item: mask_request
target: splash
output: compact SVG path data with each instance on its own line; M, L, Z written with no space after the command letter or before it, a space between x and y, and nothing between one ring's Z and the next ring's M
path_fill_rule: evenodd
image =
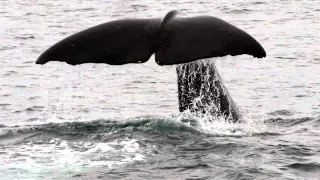
M235 123L226 118L222 116L217 116L210 114L195 114L187 110L180 114L177 118L178 120L183 122L191 126L193 126L198 130L203 133L210 136L236 136L234 137L252 136L267 133L271 133L274 131L273 126L268 124L263 121L258 121L253 119L245 118L240 122Z
M212 135L223 136L250 136L271 130L263 121L256 121L249 117L244 117L240 115L239 111L226 88L223 84L222 79L219 74L217 69L214 64L216 59L214 59L205 59L193 62L187 64L177 65L177 70L179 83L179 89L180 111L183 111L179 118L181 119L186 118L190 118L195 119L199 128L204 132Z
M210 58L198 61L189 63L177 66L179 97L179 108L181 112L188 110L198 115L203 114L208 115L212 115L218 117L224 118L228 121L232 121L236 122L242 119L238 111L239 111L232 99L229 93L223 84L222 80L213 62Z

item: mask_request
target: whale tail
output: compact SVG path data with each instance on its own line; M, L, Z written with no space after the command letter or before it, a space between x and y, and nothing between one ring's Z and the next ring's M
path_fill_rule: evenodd
M44 64L50 61L61 61L73 65L88 63L104 63L114 65L118 65L130 63L142 63L148 61L151 55L155 53L155 60L160 65L168 65L185 63L204 58L232 55L232 56L246 54L259 58L265 57L266 53L262 46L252 37L248 34L240 29L220 19L209 16L199 16L187 18L176 17L178 11L171 11L162 19L127 19L108 22L82 31L68 37L57 43L44 52L37 60L35 64Z
M114 65L119 65L131 63L142 63L148 61L151 55L155 53L155 61L160 65L185 64L180 67L177 67L179 99L179 109L181 112L190 108L193 112L209 113L217 116L230 117L232 121L238 121L241 117L232 99L224 85L215 67L204 64L197 64L187 63L196 60L206 58L230 55L232 56L246 54L259 58L265 57L266 53L262 46L251 36L242 30L220 19L209 16L200 16L188 18L176 17L177 11L171 11L162 19L127 19L108 22L85 30L70 36L57 43L40 55L36 62L38 64L44 64L50 61L61 61L73 65L88 63L104 63ZM200 98L200 105L196 101Z

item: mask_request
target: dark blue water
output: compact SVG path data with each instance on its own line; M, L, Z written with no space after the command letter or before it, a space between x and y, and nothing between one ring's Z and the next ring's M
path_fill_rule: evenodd
M255 0L233 1L140 1L71 1L14 1L2 0L0 4L0 145L0 179L8 180L15 179L319 179L320 175L320 45L320 4L316 1L259 1ZM43 66L34 65L35 60L42 52L54 43L69 35L89 27L112 20L131 17L162 17L172 9L180 10L180 16L211 15L223 19L246 31L258 40L266 50L268 56L263 59L255 59L249 56L228 57L213 59L230 93L244 117L244 122L235 124L213 117L194 117L187 113L178 113L178 101L175 66L159 67L152 58L146 64L117 66L86 64L74 67L63 63L51 62Z

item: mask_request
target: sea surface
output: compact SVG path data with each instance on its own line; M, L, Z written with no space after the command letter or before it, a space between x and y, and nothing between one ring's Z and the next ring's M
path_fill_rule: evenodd
M236 0L232 1L222 0L211 1L173 0L158 1L154 0L122 0L94 1L76 0L69 1L57 0L1 0L0 5L0 180L51 179L194 179L320 179L320 4L318 0ZM230 93L240 110L244 118L242 123L230 123L214 117L196 117L187 112L179 113L178 108L177 81L175 66L157 66L153 57L145 64L114 66L103 64L86 64L73 66L60 62L51 62L41 66L34 63L41 53L59 40L89 27L113 20L125 18L140 18L163 17L169 10L178 10L181 16L210 15L221 18L246 31L258 40L266 50L267 58L256 59L246 55L213 59Z

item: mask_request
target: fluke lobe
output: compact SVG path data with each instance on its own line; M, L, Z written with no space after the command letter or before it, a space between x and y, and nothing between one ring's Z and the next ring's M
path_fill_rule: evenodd
M196 60L213 57L219 57L229 55L235 56L236 55L247 54L259 58L265 57L266 53L262 46L251 36L242 30L220 19L210 16L182 17L176 17L177 11L171 11L162 19L157 18L147 19L126 19L113 21L98 25L77 33L66 38L57 43L44 52L37 60L35 64L44 64L50 61L59 61L74 65L86 63L104 63L112 65L119 65L131 63L143 63L149 60L152 54L155 53L156 64L163 65L182 64L177 67L179 98L179 110L183 111L189 108L192 112L213 113L218 116L224 116L229 118L233 121L238 121L241 117L232 99L227 90L223 85L222 80L213 64L191 62ZM213 108L208 110L208 106ZM200 102L201 105L195 105Z

